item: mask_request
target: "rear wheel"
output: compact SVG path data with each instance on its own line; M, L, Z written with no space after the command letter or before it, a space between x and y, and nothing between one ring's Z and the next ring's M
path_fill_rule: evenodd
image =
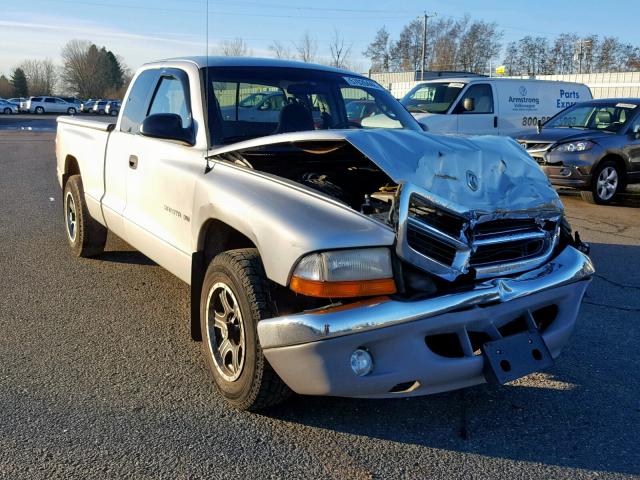
M82 183L80 175L73 175L68 180L65 186L63 203L65 224L68 242L74 255L81 257L90 257L102 253L106 242L107 232L106 228L90 216L84 199L84 195Z
M274 312L269 293L269 287L257 249L240 249L225 252L215 257L208 268L204 279L201 298L200 313L203 350L208 366L218 390L233 407L242 410L258 410L280 403L289 396L290 391L267 362L259 343L256 324L262 319L272 317Z
M590 203L606 205L612 202L617 194L624 190L623 179L623 175L618 164L614 161L610 160L606 160L597 167L594 173L590 190L581 191L582 198Z

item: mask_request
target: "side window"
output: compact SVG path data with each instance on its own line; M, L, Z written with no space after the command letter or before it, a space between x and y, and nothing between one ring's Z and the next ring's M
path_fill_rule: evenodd
M174 77L162 77L150 106L148 115L163 113L170 113L179 115L182 120L182 125L184 129L189 126L191 122L190 111L187 104L186 95L181 81Z
M30 100L33 102L42 102L42 98L40 97L35 97Z
M45 98L44 101L46 103L55 103L55 99L53 98Z
M467 114L490 114L494 112L494 108L493 95L491 87L489 84L477 84L469 87L461 99L456 109L456 113ZM473 110L466 110L464 104L467 98L473 99Z
M146 102L150 92L153 87L153 82L157 74L157 70L144 70L137 78L129 93L126 103L125 108L122 112L121 124L120 129L123 132L137 134L139 131L139 125L145 117Z

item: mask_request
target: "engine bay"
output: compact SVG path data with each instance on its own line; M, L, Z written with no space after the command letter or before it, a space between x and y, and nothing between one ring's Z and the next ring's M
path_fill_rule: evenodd
M393 211L398 185L374 163L349 143L341 141L335 142L316 142L292 143L263 146L229 152L218 155L217 159L287 179L328 196L347 205L357 211L390 225L394 224Z

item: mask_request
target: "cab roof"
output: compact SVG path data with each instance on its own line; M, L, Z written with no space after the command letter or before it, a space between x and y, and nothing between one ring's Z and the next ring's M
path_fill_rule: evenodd
M196 64L198 68L213 67L254 67L258 68L265 67L294 68L312 70L317 70L362 77L362 75L342 69L329 66L290 60L286 60L270 58L250 57L216 56L190 56L186 57L169 58L156 62L151 62L144 65L147 66L164 62L184 62Z

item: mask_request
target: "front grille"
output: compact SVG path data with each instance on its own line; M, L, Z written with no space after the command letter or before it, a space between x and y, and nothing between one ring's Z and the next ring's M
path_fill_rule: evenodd
M474 229L474 236L476 239L488 236L510 234L535 229L537 225L535 219L500 219L477 224Z
M516 241L492 244L479 246L476 251L472 254L469 265L472 267L477 267L483 265L502 263L506 263L533 258L543 253L547 242L545 239L527 239Z
M548 143L542 143L528 142L524 142L524 146L525 146L527 150L533 150L546 149L552 144Z
M409 207L409 217L429 225L441 231L454 238L459 238L465 222L463 218L455 214L434 206L420 199L417 195L413 194L410 198Z
M409 246L416 251L445 265L452 266L457 251L456 248L435 236L431 235L415 226L410 223L407 227L407 239Z
M472 211L466 216L441 207L416 193L410 192L403 233L404 239L398 245L399 255L419 267L450 282L474 269L476 278L488 278L496 275L497 270L503 275L533 267L537 258L542 259L553 248L558 228L555 219L546 221L542 224L534 218L503 218L475 223Z

